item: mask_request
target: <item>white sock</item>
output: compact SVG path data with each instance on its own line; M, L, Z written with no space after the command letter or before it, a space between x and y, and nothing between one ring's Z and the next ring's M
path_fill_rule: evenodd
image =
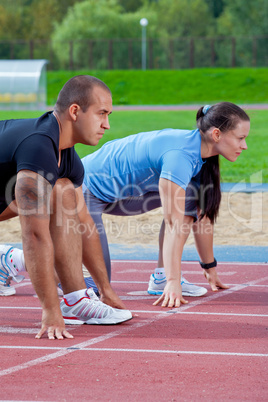
M7 260L8 264L12 265L13 269L14 267L17 272L25 271L26 270L25 265L24 255L22 250L16 248L12 248L7 255Z
M163 279L166 277L164 267L160 267L162 268L156 268L155 270L155 274L154 274L156 279L162 280ZM182 277L182 272L181 274L181 279Z
M87 295L86 293L87 289L83 289L81 290L75 291L64 295L64 297L69 305L72 305L79 301L79 300Z
M155 278L161 280L165 278L166 277L164 269L164 267L160 267L162 268L156 268L155 271L154 276L155 274Z

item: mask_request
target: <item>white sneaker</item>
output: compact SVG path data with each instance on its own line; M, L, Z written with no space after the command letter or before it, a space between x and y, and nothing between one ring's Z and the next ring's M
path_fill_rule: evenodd
M0 264L0 296L8 296L16 294L16 291L14 287L10 285L11 278L5 268Z
M2 285L0 282L0 296L10 296L16 294L16 290L13 286L7 285Z
M8 274L8 276L16 282L18 283L24 280L25 278L24 276L20 275L18 275L18 272L15 266L13 266L7 262L7 258L8 254L12 254L13 249L14 251L14 247L7 246L3 245L0 245L0 269Z
M94 292L92 288L88 288L86 292L87 296L83 297L79 301L72 305L68 305L67 301L63 298L60 303L60 305L65 324L75 325L86 324L94 324L92 325L100 324L104 325L111 324L117 324L131 319L132 315L129 310L117 309L107 305L100 301Z
M190 283L182 276L181 275L182 296L187 296L196 297L201 296L207 293L207 289ZM151 274L150 278L147 292L149 293L147 294L158 295L162 295L163 292L167 282L165 277L161 279L157 279L154 274Z

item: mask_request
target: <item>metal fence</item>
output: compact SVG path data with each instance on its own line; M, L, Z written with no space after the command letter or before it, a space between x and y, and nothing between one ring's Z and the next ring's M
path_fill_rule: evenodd
M268 67L268 36L256 36L254 37L216 37L212 38L198 37L193 38L147 39L147 69L180 69L210 67ZM135 39L101 39L97 40L76 40L64 42L58 42L35 40L10 40L0 41L0 59L49 59L48 69L52 70L67 69L71 70L82 69L141 69L141 40Z

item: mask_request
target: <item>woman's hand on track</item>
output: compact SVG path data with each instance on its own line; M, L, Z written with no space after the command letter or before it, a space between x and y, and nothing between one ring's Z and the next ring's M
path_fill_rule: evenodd
M187 304L188 302L182 296L181 285L180 281L174 280L170 280L172 281L168 281L166 285L163 293L158 300L157 300L152 304L155 306L161 303L162 308L163 307L167 307L171 308L174 307L178 307L182 304Z
M228 285L224 285L219 278L215 267L204 270L204 275L208 282L211 288L214 292L218 291L218 289L229 289L229 287Z

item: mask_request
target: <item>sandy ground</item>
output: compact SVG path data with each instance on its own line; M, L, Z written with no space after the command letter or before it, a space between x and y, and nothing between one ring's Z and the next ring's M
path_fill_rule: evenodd
M215 226L214 245L235 245L268 246L268 193L223 193L219 217ZM142 215L133 217L120 217L105 215L103 217L108 237L109 243L133 245L135 244L142 245L158 245L158 234L162 219L162 213L161 208ZM21 232L18 217L8 221L0 222L0 243L21 242ZM190 235L187 242L188 245L194 244L194 237Z

